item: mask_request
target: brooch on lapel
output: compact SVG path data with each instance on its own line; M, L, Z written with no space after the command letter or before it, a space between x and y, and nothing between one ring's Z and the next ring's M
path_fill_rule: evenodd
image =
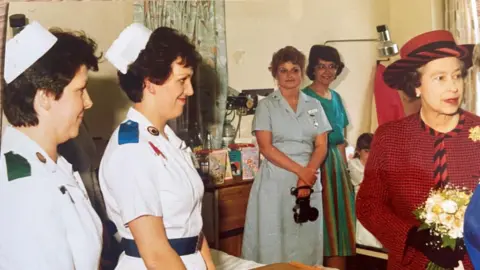
M149 126L147 129L147 130L151 135L155 136L159 136L159 130L156 128L152 126Z
M46 159L40 152L36 152L36 156L40 162L44 163L45 164L47 160Z
M469 129L469 139L470 139L474 142L480 141L480 126L476 126Z
M164 154L160 151L161 150L157 148L153 143L149 141L149 144L157 156L162 156L166 161L167 159Z

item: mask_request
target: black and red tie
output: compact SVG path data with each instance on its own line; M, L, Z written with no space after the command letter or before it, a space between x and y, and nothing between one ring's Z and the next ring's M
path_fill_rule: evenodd
M435 137L434 147L435 151L433 158L434 166L434 170L433 175L434 183L436 188L442 187L448 184L449 180L448 168L447 163L447 152L445 146L445 139L453 137L457 135L462 129L464 125L465 121L465 115L462 113L460 113L459 121L456 127L451 131L447 133L441 133L429 127L421 120L422 126L426 132Z

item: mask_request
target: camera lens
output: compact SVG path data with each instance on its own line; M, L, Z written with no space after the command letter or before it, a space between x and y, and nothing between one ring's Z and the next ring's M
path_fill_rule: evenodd
M315 208L311 208L310 211L309 220L313 222L313 221L317 220L317 219L319 215L319 211Z

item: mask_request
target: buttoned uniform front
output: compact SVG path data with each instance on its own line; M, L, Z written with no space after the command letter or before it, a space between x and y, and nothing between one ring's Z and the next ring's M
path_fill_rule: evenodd
M310 205L319 211L319 216L316 220L300 224L295 223L292 210L295 205L296 198L290 192L292 187L297 187L298 176L291 172L279 167L268 160L264 158L253 183L248 202L242 248L242 256L247 259L265 264L282 262L297 261L310 265L323 265L323 227L322 188L320 173L313 187L314 192L310 195ZM303 167L309 163L315 147L315 140L317 136L331 130L331 126L319 101L300 92L296 112L292 109L278 89L258 103L253 124L252 131L267 131L272 133L272 145Z
M63 157L59 156L56 163L51 159L40 146L23 133L9 125L3 133L0 161L0 232L0 269L31 270L95 270L99 268L102 245L102 225L89 200L84 186L78 174L73 172L71 166Z
M162 217L168 239L173 239L197 236L201 233L203 223L201 215L201 206L204 190L203 183L194 166L191 155L184 142L166 125L165 130L168 140L159 134L148 119L135 109L131 107L124 122L114 131L106 149L100 165L100 184L105 201L109 218L114 222L121 237L127 239L133 239L133 235L128 227L128 223L142 216L148 215ZM123 252L120 256L118 264L116 269L147 269L141 258L129 256ZM182 260L188 270L202 270L207 268L200 252L196 252L192 254L181 256Z

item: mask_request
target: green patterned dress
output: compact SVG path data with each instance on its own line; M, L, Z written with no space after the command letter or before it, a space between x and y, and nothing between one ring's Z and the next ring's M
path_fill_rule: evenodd
M321 175L323 190L322 194L323 200L324 226L324 256L348 256L355 255L356 244L355 243L355 225L356 221L355 212L355 198L354 189L349 179L347 170L342 155L336 146L345 142L344 133L345 127L349 124L345 109L342 103L340 95L331 89L332 99L326 99L320 96L313 90L308 87L302 90L306 94L320 101L333 130L328 137L328 151L326 159L321 169Z

